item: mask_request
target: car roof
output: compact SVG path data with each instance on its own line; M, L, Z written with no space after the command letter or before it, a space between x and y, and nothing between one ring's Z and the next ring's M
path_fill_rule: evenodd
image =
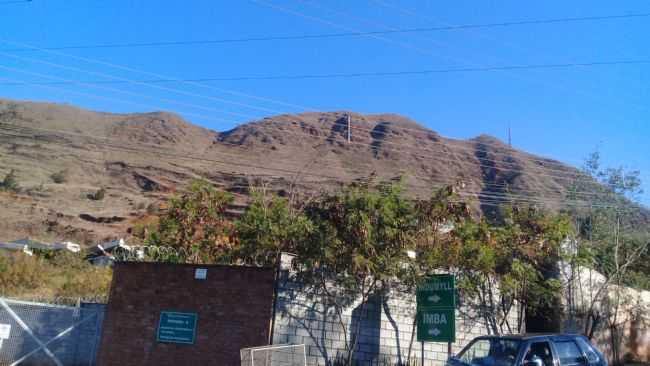
M579 337L583 337L582 335L576 334L549 333L548 333L527 333L523 334L496 335L494 335L477 337L477 339L507 339L525 341L533 340L538 339L550 339L554 341L570 340Z

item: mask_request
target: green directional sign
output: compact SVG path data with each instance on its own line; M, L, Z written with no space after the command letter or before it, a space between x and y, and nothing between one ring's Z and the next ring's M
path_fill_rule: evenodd
M455 279L453 275L445 274L430 276L423 284L419 286L416 293L417 309L417 337L419 342L455 342L455 308L456 304L455 295Z
M418 287L416 299L418 307L455 308L455 279L453 275L443 274L445 275L434 275L428 278L423 284Z
M452 307L448 309L419 309L417 316L417 337L419 342L455 342L455 311Z
M158 342L189 344L194 344L196 331L197 319L197 313L190 313L167 311L161 312L157 337Z

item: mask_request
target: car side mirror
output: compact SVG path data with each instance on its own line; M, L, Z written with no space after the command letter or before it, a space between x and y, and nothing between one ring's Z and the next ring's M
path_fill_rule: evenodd
M523 366L544 366L543 362L539 357L535 357L530 360L526 361L525 361Z

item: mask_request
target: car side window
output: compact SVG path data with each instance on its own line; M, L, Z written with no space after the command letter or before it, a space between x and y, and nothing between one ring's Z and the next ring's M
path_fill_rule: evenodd
M560 361L560 366L567 366L586 365L586 360L577 344L573 340L569 341L563 341L555 342L555 347L558 353L558 357Z
M553 366L553 356L551 348L549 342L533 342L530 346L524 358L524 362L528 362L537 359L541 359L543 366Z
M589 362L590 363L596 363L600 361L600 359L598 355L591 344L585 340L581 338L577 338L578 343L586 355Z

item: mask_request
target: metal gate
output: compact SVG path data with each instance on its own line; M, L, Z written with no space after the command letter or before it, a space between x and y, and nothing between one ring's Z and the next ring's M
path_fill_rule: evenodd
M96 353L99 341L105 306L92 304L75 307L20 301L0 298L0 366L35 365L71 366L94 365Z
M278 345L247 348L240 350L241 362L241 366L306 366L307 362L306 349L304 344L298 345Z

